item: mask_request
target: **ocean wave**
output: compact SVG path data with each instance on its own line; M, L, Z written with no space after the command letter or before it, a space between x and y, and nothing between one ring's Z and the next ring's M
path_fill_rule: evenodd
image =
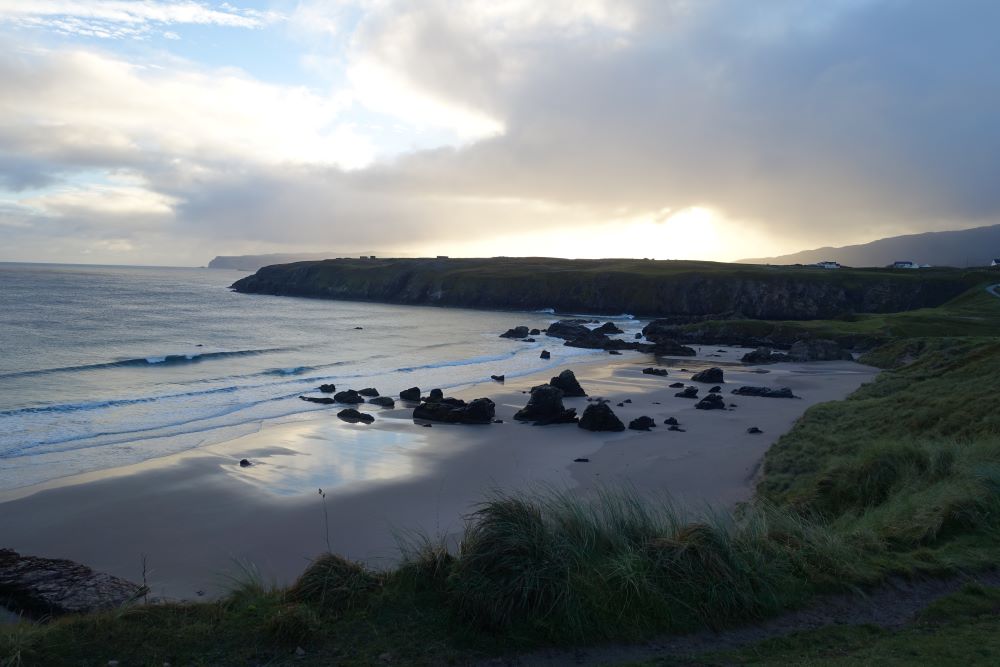
M403 367L395 369L396 372L410 372L420 370L470 365L507 360L514 357L518 354L519 350L515 350L510 352L498 355L482 356L465 359L438 362L424 365L409 367Z
M156 355L90 364L24 371L4 374L0 374L0 379L9 379L63 373L67 373L114 368L142 367L172 364L198 362L223 358L252 356L276 352L287 351L288 348L269 348L266 349L185 353L177 354Z

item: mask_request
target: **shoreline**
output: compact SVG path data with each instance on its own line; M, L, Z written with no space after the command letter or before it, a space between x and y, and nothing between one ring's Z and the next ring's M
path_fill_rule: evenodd
M462 532L464 516L494 488L510 492L552 487L585 494L607 486L628 485L647 497L669 496L688 507L734 505L752 494L753 478L765 451L812 404L843 398L878 372L853 362L771 365L764 374L736 364L742 349L723 348L719 356L670 360L668 377L643 375L640 369L653 364L649 355L631 355L568 365L498 383L473 384L453 393L460 398L491 397L504 424L469 426L437 424L427 429L414 424L406 407L371 411L377 420L370 426L345 424L336 418L337 407L271 425L229 441L117 469L66 478L0 495L0 530L10 547L23 553L74 560L127 579L140 580L142 554L149 556L153 595L173 599L195 599L225 591L225 572L234 570L234 561L251 562L265 580L287 585L326 545L323 488L332 550L376 567L391 566L399 556L397 536L418 533L453 540ZM625 423L641 414L654 417L660 426L649 432L591 433L572 425L536 427L510 419L527 401L526 390L569 366L589 395L611 398L612 408ZM694 401L675 398L669 383L688 380L692 372L715 364L725 369L725 396L740 407L725 411L695 411ZM791 387L801 400L734 397L727 392L742 384ZM687 432L668 432L662 421L675 415ZM582 414L586 398L565 399ZM762 435L747 435L749 425L763 429ZM251 468L239 468L241 457L255 462ZM627 397L635 402L617 407Z

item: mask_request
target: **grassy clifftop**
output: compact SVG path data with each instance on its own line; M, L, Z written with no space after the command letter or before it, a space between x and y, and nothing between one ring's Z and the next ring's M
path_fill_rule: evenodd
M398 303L517 310L552 308L559 311L610 314L626 312L641 316L723 317L804 320L835 317L848 313L887 313L936 306L989 279L986 272L949 269L920 270L856 269L825 270L808 267L773 267L705 262L620 259L604 260L572 260L549 258L493 258L485 259L399 259L363 260L341 259L268 266L232 285L239 292Z

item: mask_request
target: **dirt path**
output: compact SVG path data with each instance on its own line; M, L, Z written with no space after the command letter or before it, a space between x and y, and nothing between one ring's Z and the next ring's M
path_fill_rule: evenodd
M565 665L612 665L652 659L693 657L703 653L735 649L764 640L833 625L874 625L886 628L896 628L911 622L917 613L939 598L954 592L970 581L977 581L985 585L1000 586L1000 571L995 570L971 575L962 575L944 579L931 579L916 581L894 580L877 589L863 593L823 596L805 608L784 614L758 624L716 632L706 631L684 636L665 637L642 644L597 646L573 651L560 650L542 651L506 659L498 659L481 664L496 666L551 667Z

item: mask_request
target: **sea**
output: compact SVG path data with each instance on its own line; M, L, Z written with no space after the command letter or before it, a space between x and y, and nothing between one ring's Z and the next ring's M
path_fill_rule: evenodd
M494 373L514 377L605 355L597 351L565 347L561 341L540 336L535 343L499 338L499 334L516 324L542 328L564 315L552 312L501 312L238 294L228 287L246 272L215 269L0 263L0 493L77 474L114 468L217 443L256 431L267 423L330 408L300 400L299 395L315 395L319 383L335 383L338 389L373 387L392 397L407 387L454 389L489 380ZM613 319L631 339L643 324L624 313ZM549 349L552 359L540 360L540 350Z

